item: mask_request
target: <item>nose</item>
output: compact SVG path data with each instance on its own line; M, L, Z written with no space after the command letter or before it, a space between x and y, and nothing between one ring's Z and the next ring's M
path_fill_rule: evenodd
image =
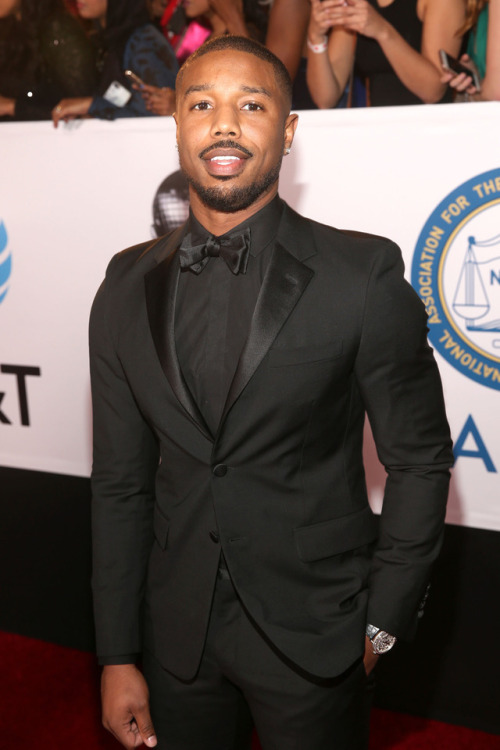
M232 106L229 104L217 107L214 111L212 126L212 136L214 137L229 136L238 138L241 133L240 123L237 110Z

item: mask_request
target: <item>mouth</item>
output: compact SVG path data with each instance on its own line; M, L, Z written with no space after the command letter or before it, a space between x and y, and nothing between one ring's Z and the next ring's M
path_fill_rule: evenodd
M227 141L212 145L200 152L200 157L204 162L207 170L211 175L216 176L228 177L238 175L244 170L247 160L252 157L252 153L242 146L231 141Z

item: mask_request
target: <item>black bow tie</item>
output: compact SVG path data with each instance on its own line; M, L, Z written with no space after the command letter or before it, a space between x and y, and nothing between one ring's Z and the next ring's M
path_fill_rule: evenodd
M181 269L188 268L198 275L208 262L210 257L222 257L233 274L246 273L250 246L250 228L247 227L243 232L226 235L220 237L210 236L205 244L192 245L191 232L185 236L179 248L179 258Z

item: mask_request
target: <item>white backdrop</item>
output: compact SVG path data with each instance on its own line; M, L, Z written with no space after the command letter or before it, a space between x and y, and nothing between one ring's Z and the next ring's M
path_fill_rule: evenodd
M0 465L82 476L89 475L91 460L91 432L87 350L87 322L91 302L112 254L151 235L153 195L164 178L178 168L173 121L167 117L109 122L89 121L55 131L49 123L0 124ZM352 228L390 236L402 246L409 281L424 262L420 289L432 315L435 299L451 309L449 326L439 313L440 326L431 326L431 336L442 375L453 437L460 442L447 521L500 531L500 444L498 426L500 415L500 379L494 380L500 366L500 322L490 315L489 326L471 334L468 318L461 329L451 286L461 278L457 242L473 219L475 233L487 239L500 232L500 103L446 105L300 113L299 127L290 157L285 158L280 185L281 195L302 214L341 228ZM493 248L486 259L479 287L500 310L500 253ZM384 478L369 440L366 449L374 506L379 503ZM450 347L451 343L472 338L471 345L485 360L481 366ZM490 217L483 230L476 226L480 212ZM450 203L457 204L457 216L442 213ZM428 220L436 238L425 246L430 232L423 230ZM477 369L490 366L488 384Z

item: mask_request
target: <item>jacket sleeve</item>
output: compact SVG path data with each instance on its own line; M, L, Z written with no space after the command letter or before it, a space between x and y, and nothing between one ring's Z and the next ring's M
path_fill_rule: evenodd
M155 475L159 460L157 441L139 409L122 368L111 330L108 299L111 271L95 297L90 320L90 360L93 412L94 455L91 482L92 486L93 592L98 654L104 663L113 663L112 657L137 654L142 650L141 618L148 558L153 539L152 526Z
M164 87L175 88L175 82L178 69L178 64L173 50L165 38L151 25L147 25L136 30L127 43L124 55L123 70L130 69L135 73L146 83L160 88ZM144 100L140 92L130 88L132 96L128 103L123 107L115 106L102 97L94 97L89 112L93 117L105 119L114 119L123 117L154 116L146 108Z
M419 606L425 593L432 565L441 547L449 480L449 470L453 463L452 446L446 416L439 372L427 339L426 312L420 299L404 278L402 257L398 247L386 241L375 261L367 288L361 340L355 367L355 373L372 429L379 458L387 473L379 537L372 564L367 622L404 639L411 639L415 633Z

